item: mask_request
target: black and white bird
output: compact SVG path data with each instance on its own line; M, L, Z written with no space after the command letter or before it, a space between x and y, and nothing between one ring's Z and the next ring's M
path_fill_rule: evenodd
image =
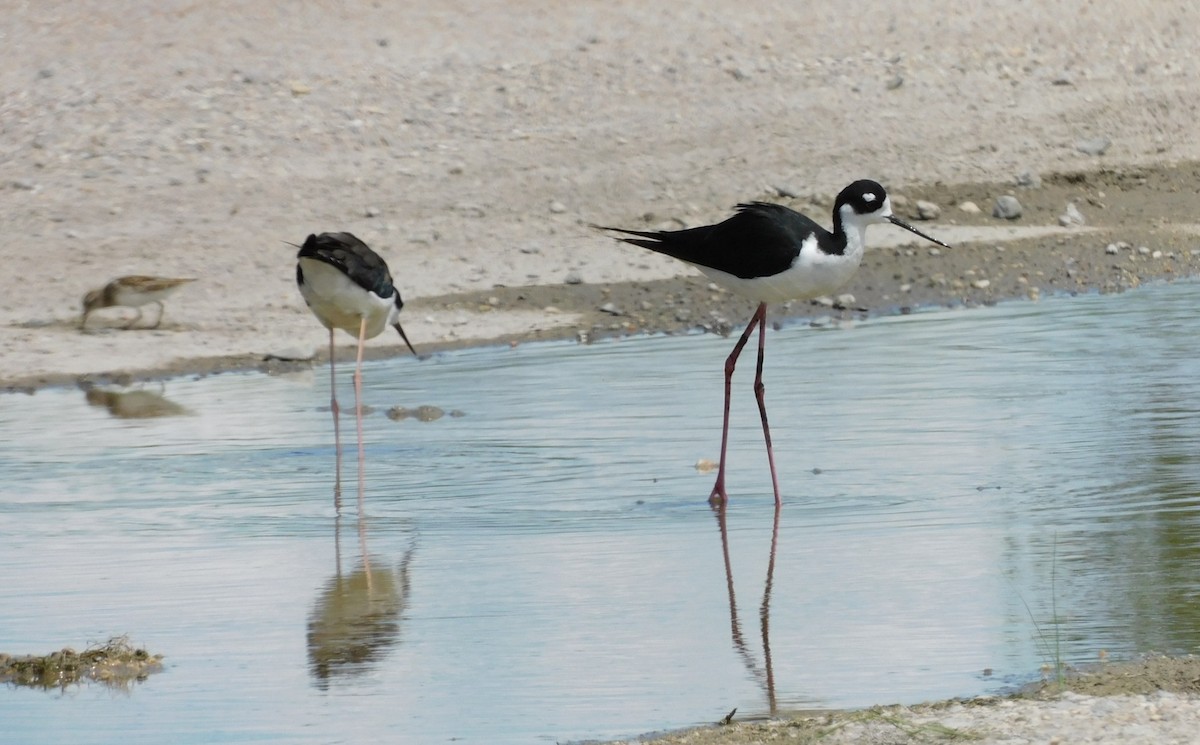
M859 267L864 254L866 227L876 223L892 223L946 248L950 246L919 231L893 214L890 198L879 182L861 179L844 188L838 195L833 208L833 229L831 233L810 218L782 205L760 202L738 204L735 214L720 223L680 230L645 231L593 226L625 235L620 240L688 262L729 290L759 304L725 364L725 398L723 431L717 478L710 496L710 503L723 506L728 499L725 476L729 421L731 381L737 359L755 327L759 328L758 358L754 387L763 428L776 504L782 504L764 401L762 377L767 303L809 299L832 293L846 285Z
M330 332L331 403L335 432L337 485L341 476L341 453L339 411L336 394L334 331L340 328L358 339L357 357L354 377L355 405L358 441L360 512L364 470L364 453L361 396L361 367L365 340L379 335L388 326L395 328L407 347L416 354L398 320L403 303L385 261L362 241L349 232L309 234L298 253L296 277L300 292L311 311Z

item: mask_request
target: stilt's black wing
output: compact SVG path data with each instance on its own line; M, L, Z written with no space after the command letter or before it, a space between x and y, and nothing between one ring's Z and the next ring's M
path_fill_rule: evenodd
M395 292L397 308L402 305L385 261L362 241L349 232L310 234L299 250L298 257L321 261L336 267L359 286L383 298L391 298ZM301 269L297 267L298 282L302 276Z
M638 237L619 239L625 242L643 247L697 265L711 268L742 278L771 276L784 271L792 265L804 241L815 233L819 237L829 232L807 217L782 205L759 202L738 204L734 215L718 224L673 231L638 231L615 228L601 228Z

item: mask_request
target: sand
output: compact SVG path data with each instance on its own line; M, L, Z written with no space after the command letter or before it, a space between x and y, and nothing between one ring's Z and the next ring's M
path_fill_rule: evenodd
M284 9L265 3L126 2L24 3L6 11L0 29L6 64L0 67L0 212L9 239L0 246L0 384L11 389L105 377L125 381L162 374L253 366L270 357L307 359L324 348L327 335L306 310L294 284L294 242L324 230L352 230L387 258L407 302L404 326L422 351L453 344L666 329L688 323L655 304L675 292L722 309L722 326L744 322L743 306L712 291L688 266L620 244L586 227L591 222L629 226L689 225L722 218L737 202L766 197L827 217L832 195L853 178L875 177L899 197L939 199L943 215L921 227L975 253L1011 243L1013 230L1029 231L1027 269L1067 242L1086 254L1122 238L1183 257L1168 267L1139 266L1140 279L1190 272L1188 213L1121 222L1110 214L1116 201L1148 205L1158 194L1137 189L1138 173L1173 182L1178 165L1200 160L1195 123L1199 8L1184 3L1128 2L1114 8L1063 2L1003 5L983 2L751 7L723 0L658 7L634 2L316 3ZM121 330L131 311L101 311L83 334L77 326L83 293L127 273L199 278L170 298L159 330ZM883 276L937 276L924 245L913 254L889 249L914 237L878 226L868 234ZM1113 174L1126 188L1117 196L1090 182L1057 182L1058 191L1017 188L1014 179L1023 174ZM651 299L614 320L596 316L595 288L627 292ZM1101 234L1059 236L1058 217L1071 197ZM1030 204L1014 223L991 218L991 201L1007 191ZM866 290L847 288L868 310L894 309L908 300L877 286L877 305L865 306ZM990 301L1003 293L978 291L967 274L964 291L948 301ZM403 350L391 334L371 342L380 355ZM1111 143L1101 156L1080 151L1098 137ZM983 209L976 217L956 208L969 197ZM1057 256L1039 271L1062 273ZM1195 168L1181 187L1195 194Z
M692 225L723 218L738 201L771 198L827 219L832 196L850 180L868 176L884 183L910 218L918 198L935 201L942 215L919 225L956 248L937 252L892 228L872 227L868 257L841 308L803 304L773 310L777 316L905 312L925 304L968 305L1083 291L1115 291L1199 273L1200 140L1194 127L1200 94L1200 5L1178 2L891 2L750 4L725 0L656 4L618 0L403 3L71 2L46 1L6 7L0 30L0 218L8 238L0 246L0 387L12 390L98 379L118 380L319 360L327 336L305 308L294 284L294 244L313 231L351 230L384 254L408 303L403 322L417 348L706 328L727 334L750 310L683 265L616 242L586 227L590 222L639 227ZM122 330L123 311L101 311L85 333L77 327L83 293L127 273L198 278L167 301L164 324L156 330ZM715 734L719 742L751 742L795 733L752 727ZM1008 193L1026 206L1019 221L991 217L992 201ZM1066 229L1057 219L1073 201L1088 223ZM398 338L373 340L374 354L401 354ZM919 728L908 739L888 729L886 742L918 741L937 731Z

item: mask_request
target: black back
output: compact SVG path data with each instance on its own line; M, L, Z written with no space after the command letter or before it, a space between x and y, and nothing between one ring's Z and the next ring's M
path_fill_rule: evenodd
M373 292L381 298L394 297L398 309L404 307L399 293L395 288L388 267L383 259L353 234L346 232L310 234L299 250L298 257L316 260L332 265L365 290ZM302 285L304 281L301 268L297 264L297 282Z
M639 237L619 239L625 242L643 247L693 264L711 268L742 278L773 276L788 269L799 253L804 241L815 234L821 249L828 253L843 253L845 245L813 220L785 206L761 202L738 204L734 215L718 224L673 231L636 231L613 228L603 228Z

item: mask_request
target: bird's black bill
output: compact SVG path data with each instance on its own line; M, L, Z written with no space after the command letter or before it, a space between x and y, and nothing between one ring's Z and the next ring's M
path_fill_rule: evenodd
M413 346L408 339L404 331L399 323L395 323L394 327L398 332L400 336L403 340L407 346L414 355L419 357Z
M946 248L952 247L941 241L926 234L909 224L894 215L888 217L890 222L915 234L929 241Z

